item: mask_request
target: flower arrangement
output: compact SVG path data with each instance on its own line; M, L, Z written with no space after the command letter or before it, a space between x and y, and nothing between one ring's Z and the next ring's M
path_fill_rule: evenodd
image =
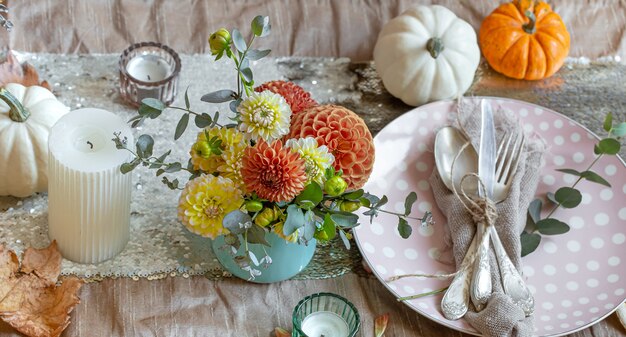
M398 215L398 230L403 237L408 237L412 231L407 219L419 220L423 224L432 223L429 211L420 218L409 217L411 208L417 198L414 192L406 197L404 214L382 210L388 198L374 196L361 189L372 171L374 159L374 146L372 136L364 122L357 114L343 107L334 105L320 105L302 88L292 82L274 81L255 87L250 62L267 56L271 50L251 49L254 39L266 36L270 33L269 17L256 16L251 24L251 35L247 43L238 29L230 31L222 28L210 36L209 44L216 61L226 57L234 62L237 73L237 91L226 89L204 95L201 100L210 103L229 103L232 124L222 125L218 124L219 112L213 115L191 111L188 96L185 91L185 107L168 107L183 112L175 130L174 139L180 138L187 128L191 117L200 130L189 152L190 158L187 165L165 161L172 151L168 151L157 157L153 155L154 138L145 134L138 137L134 150L117 134L113 140L118 148L129 151L134 155L133 160L121 166L121 171L126 173L141 165L154 169L168 187L182 190L178 207L178 219L193 233L212 239L222 234L235 255L242 244L246 247L243 254L235 257L239 267L250 272L251 279L260 273L259 267L272 261L267 255L260 259L247 249L249 243L268 245L264 234L271 232L290 242L305 244L314 239L320 242L332 240L339 234L346 247L350 247L350 229L358 225L358 216L353 213L363 207L371 218L382 212ZM156 99L144 99L137 115L129 121L134 128L145 120L158 118L167 107ZM189 181L183 186L177 179L171 180L165 175L183 170L189 173Z

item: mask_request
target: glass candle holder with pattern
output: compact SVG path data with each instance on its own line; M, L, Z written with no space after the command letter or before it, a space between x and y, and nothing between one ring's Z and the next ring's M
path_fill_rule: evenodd
M354 337L360 328L360 316L355 306L346 299L338 295L330 293L318 293L306 297L300 301L293 311L293 328L292 337Z

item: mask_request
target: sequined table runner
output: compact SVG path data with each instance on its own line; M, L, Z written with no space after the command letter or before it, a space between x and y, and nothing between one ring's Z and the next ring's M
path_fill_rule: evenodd
M204 275L212 280L231 276L222 270L211 249L210 240L189 233L176 219L177 191L171 191L151 172L142 167L133 172L133 189L130 242L121 254L98 265L85 265L63 260L62 274L79 276L94 280L109 277L124 277L156 279L171 276ZM594 132L600 131L604 114L612 110L617 120L626 120L626 88L623 84L626 74L626 66L609 60L599 63L590 63L584 60L571 60L558 74L547 80L532 82L510 80L492 72L486 65L482 64L468 95L511 97L538 104L560 112L580 122ZM363 117L374 134L393 119L411 109L385 91L371 63L352 63L347 59L311 58L279 58L253 62L257 84L268 80L283 79L294 81L310 91L315 99L322 103L338 103L351 109ZM92 107L109 110L128 120L135 111L122 101L118 91L118 54L71 55L47 54L21 54L21 58L35 65L43 79L48 80L59 99L71 108ZM0 197L0 240L19 253L29 246L42 247L50 243L47 234L47 198L45 193L24 199ZM214 63L208 55L181 55L183 65L179 86L180 93L188 87L192 110L213 113L214 107L200 101L202 95L211 91L234 86L236 82L227 60ZM324 246L319 246L311 264L296 279L317 279L334 277L350 272L362 273L361 258L355 247L346 251L340 241ZM172 148L172 157L184 162L196 134L191 129L174 144L173 138L174 128L180 116L177 111L169 110L159 119L147 121L139 132L146 132L155 136L157 153ZM183 106L183 95L179 94L174 105Z

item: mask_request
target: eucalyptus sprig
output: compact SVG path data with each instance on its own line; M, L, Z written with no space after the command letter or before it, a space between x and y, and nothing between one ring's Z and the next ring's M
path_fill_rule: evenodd
M626 135L626 121L615 125L613 122L613 115L609 112L604 121L603 128L608 133L607 137L600 140L594 147L595 158L584 171L578 171L570 168L556 169L560 172L576 176L576 180L571 186L561 187L553 193L547 193L546 198L553 205L551 210L545 218L541 218L541 211L544 207L542 199L535 199L529 205L526 229L522 232L520 237L522 249L521 256L524 256L536 250L541 241L542 235L553 235L564 234L570 230L570 226L566 223L553 217L553 214L560 208L565 208L569 209L577 207L582 202L582 193L576 188L579 183L584 180L599 184L607 187L611 187L610 183L596 172L592 171L593 166L605 155L618 155L621 145L619 139Z

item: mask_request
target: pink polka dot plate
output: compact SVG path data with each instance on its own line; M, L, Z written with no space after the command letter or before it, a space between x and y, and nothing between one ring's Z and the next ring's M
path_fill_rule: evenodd
M575 332L597 322L612 313L626 299L626 168L624 162L616 156L604 156L593 168L611 183L612 188L585 181L577 185L583 195L582 204L573 209L559 209L554 216L570 224L571 229L566 235L544 236L537 251L523 258L523 275L536 300L535 316L536 336L559 336ZM384 282L390 276L411 273L450 273L454 267L439 262L440 249L443 245L443 227L447 221L436 206L428 181L434 166L433 146L435 132L442 126L446 125L457 108L453 101L440 101L411 110L390 123L375 137L376 157L373 173L364 189L379 196L385 194L389 197L388 209L403 212L405 196L411 191L418 193L418 200L413 207L413 214L421 215L425 211L432 211L436 225L425 227L414 226L412 237L403 240L396 231L397 217L380 213L370 226L368 217L361 216L361 225L355 229L355 239L362 254L375 275L397 298L427 292L448 286L449 280L407 278L391 283ZM562 186L571 186L576 177L558 172L556 168L573 168L583 172L594 159L593 147L598 138L581 125L554 111L528 103L510 99L484 97L497 109L510 110L518 116L526 132L536 132L544 138L549 147L537 192L541 196ZM464 320L447 321L440 312L441 294L404 302L419 313L441 324L456 330L477 335L476 331Z

